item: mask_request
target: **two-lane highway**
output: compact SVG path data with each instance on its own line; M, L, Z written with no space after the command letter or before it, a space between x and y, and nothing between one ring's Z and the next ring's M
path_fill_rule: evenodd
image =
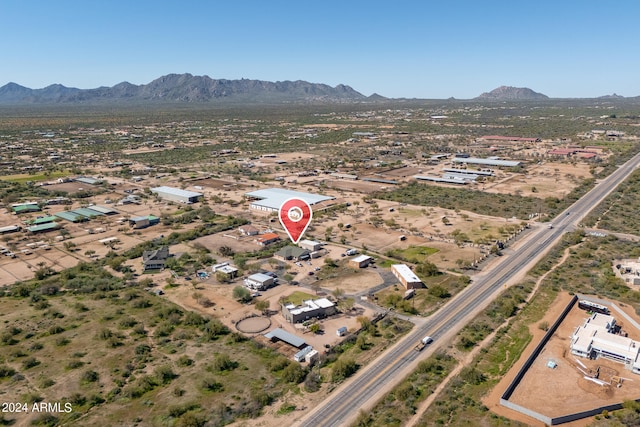
M596 185L593 189L556 218L552 223L552 228L541 228L536 231L508 256L504 257L491 271L486 272L413 331L356 374L353 378L334 391L322 404L312 410L298 421L297 425L307 427L330 426L346 426L353 422L361 409L369 409L384 393L388 386L396 384L403 379L406 372L414 367L437 347L446 345L444 338L458 331L491 302L516 275L531 268L561 237L563 233L572 229L596 206L640 165L640 153ZM433 337L434 343L422 352L415 352L414 347L419 340L426 335Z

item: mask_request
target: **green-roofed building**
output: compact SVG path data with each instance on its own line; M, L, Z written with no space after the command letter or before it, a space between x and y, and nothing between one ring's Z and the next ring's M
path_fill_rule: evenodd
M94 218L100 216L104 216L104 214L97 211L86 208L79 208L69 212L78 214L83 216L87 218Z
M32 212L36 212L41 211L41 208L36 204L25 204L21 205L13 206L13 211L17 214L27 213Z
M73 211L64 211L55 214L56 217L72 222L79 222L86 221L88 218L78 213L74 213Z
M58 218L55 216L46 216L44 217L40 217L30 221L29 223L33 225L38 225L53 222Z
M27 231L34 233L50 231L55 230L61 228L61 225L55 222L50 222L48 223L27 227Z

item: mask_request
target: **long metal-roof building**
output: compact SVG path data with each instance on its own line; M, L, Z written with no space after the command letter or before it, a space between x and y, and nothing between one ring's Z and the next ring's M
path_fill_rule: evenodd
M255 200L250 204L250 208L258 210L269 211L278 211L282 205L287 199L294 198L298 198L307 202L311 206L324 201L336 199L333 197L279 188L269 188L245 193L246 196Z
M198 200L204 195L201 193L165 186L160 186L162 187L151 188L151 191L156 194L162 199L176 202L189 204L198 202Z
M470 157L465 158L459 157L454 157L452 160L453 163L458 163L475 164L491 166L500 167L515 167L519 166L523 163L519 161L511 161L495 159L490 159Z

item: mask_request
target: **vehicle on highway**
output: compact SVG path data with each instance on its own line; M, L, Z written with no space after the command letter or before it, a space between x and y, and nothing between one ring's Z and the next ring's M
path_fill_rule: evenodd
M553 229L554 228L553 224L549 224L548 227L549 229Z
M432 337L428 336L425 336L425 337L421 339L419 343L415 346L415 350L417 351L421 351L422 350L429 344L433 341Z

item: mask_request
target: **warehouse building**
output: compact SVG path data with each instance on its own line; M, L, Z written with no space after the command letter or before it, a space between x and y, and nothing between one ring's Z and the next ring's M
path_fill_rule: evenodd
M398 280L404 285L406 289L416 289L423 288L423 283L411 269L407 265L403 264L396 264L391 266L391 270Z
M196 203L204 195L201 193L165 186L153 188L150 191L157 195L164 200L187 204Z
M245 193L245 195L252 201L249 208L256 210L270 212L277 212L285 201L291 198L296 198L304 200L313 208L314 205L322 202L335 199L334 197L302 192L280 188L271 188Z

